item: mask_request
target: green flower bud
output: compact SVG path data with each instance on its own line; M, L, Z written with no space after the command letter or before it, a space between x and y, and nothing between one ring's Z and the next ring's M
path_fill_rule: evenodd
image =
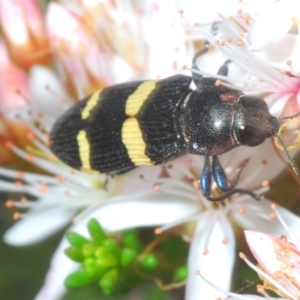
M104 247L98 247L95 252L95 256L96 258L100 257L109 253Z
M78 262L82 262L84 259L82 251L82 249L74 247L68 247L68 248L64 250L65 255L67 256L74 261Z
M71 245L75 247L80 248L84 245L89 242L89 240L82 236L76 233L72 232L68 232L66 235L68 240Z
M112 289L106 289L102 288L102 290L103 294L107 296L111 296L113 294L114 290Z
M104 254L96 258L96 266L100 268L110 268L114 267L118 265L118 261L116 257L110 253L106 254Z
M64 283L65 283L66 288L71 289L80 287L91 283L95 280L89 271L83 270L79 270L67 276Z
M177 281L182 281L186 279L187 279L188 273L188 269L186 265L184 265L180 267L175 270L174 275L174 279Z
M97 245L93 243L90 242L90 243L85 244L82 248L82 252L85 257L90 257L94 256L97 249Z
M107 238L103 241L102 245L104 249L108 252L118 256L119 255L121 250L119 245L115 238Z
M99 285L102 289L109 290L113 290L118 282L119 278L119 274L118 270L114 268L105 273L99 281Z
M128 248L123 248L120 255L120 262L121 266L126 267L128 267L134 261L137 256L137 255L136 251Z
M108 238L107 237L98 221L94 218L89 221L87 226L89 233L91 236L93 240L96 244L101 245L104 239Z
M154 253L148 253L144 255L144 256L140 262L140 267L146 271L150 271L155 270L158 266L158 260Z
M137 251L139 253L142 247L142 246L139 239L138 232L136 229L127 229L122 232L123 242L125 246L132 249Z
M83 262L84 267L94 267L96 262L95 258L89 257L87 258L85 258Z

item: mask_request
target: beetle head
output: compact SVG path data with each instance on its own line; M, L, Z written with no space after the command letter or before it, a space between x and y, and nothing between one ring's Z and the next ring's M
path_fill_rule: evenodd
M238 101L236 117L235 117L233 129L235 138L241 145L254 146L261 144L265 139L275 135L278 131L280 126L278 120L273 116L269 113L267 104L260 98L255 96L251 96L241 95Z

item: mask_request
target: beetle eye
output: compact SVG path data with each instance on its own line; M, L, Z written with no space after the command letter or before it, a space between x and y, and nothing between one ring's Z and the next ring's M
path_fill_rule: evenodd
M239 127L238 132L239 140L241 144L251 146L255 146L261 144L265 139L266 138L264 132L253 126L248 125L244 125L244 126Z
M251 108L255 108L262 109L268 111L268 107L265 101L262 99L258 97L254 96L242 96L241 98L240 96L239 102L243 107L248 109Z

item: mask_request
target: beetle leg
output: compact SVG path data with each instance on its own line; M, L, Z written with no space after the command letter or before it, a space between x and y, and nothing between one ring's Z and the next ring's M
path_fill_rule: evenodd
M256 194L251 190L241 189L233 189L225 193L218 197L206 197L208 200L213 201L220 201L224 200L230 196L236 193L247 194L256 200L262 200L263 198L263 196L260 196Z
M203 169L201 176L201 180L200 180L202 192L203 196L207 198L210 196L211 192L211 187L212 177L211 168L209 160L209 156L205 156L205 161Z
M240 189L236 189L234 188L239 180L242 171L246 165L248 161L248 159L243 161L240 165L236 172L236 174L232 181L232 183L228 187L227 181L227 177L225 172L217 156L213 156L212 169L212 174L215 181L219 189L225 192L225 193L218 197L209 197L211 196L204 193L203 194L208 200L213 201L220 201L225 199L233 194L238 193L247 194L257 200L261 200L261 197L253 192L252 190ZM205 169L206 165L206 163L204 167Z
M236 173L230 185L231 186L228 186L226 173L225 172L218 158L218 156L213 156L212 169L212 171L213 177L217 185L222 191L226 192L231 190L235 187L239 180L241 174L244 168L247 164L249 160L249 159L244 160L240 165L236 171Z

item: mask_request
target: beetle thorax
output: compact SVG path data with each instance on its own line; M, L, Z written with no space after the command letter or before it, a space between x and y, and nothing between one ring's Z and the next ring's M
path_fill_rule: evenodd
M233 94L231 99L226 97L225 101L220 97L224 94L217 92L200 92L195 91L190 96L187 102L184 106L184 110L181 122L183 129L184 136L189 146L189 152L193 154L204 155L218 155L228 151L237 146L237 144L232 133L233 120L236 113L236 103L237 95Z

